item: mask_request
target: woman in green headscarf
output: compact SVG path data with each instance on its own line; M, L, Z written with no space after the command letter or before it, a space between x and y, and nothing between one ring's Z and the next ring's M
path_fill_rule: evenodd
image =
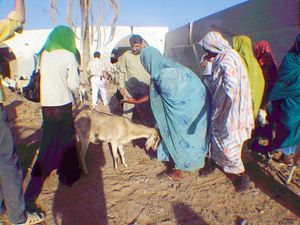
M43 120L43 134L38 157L34 165L31 173L32 177L27 190L26 197L29 200L34 200L41 191L44 180L50 175L51 171L56 169L61 183L69 186L79 179L80 175L79 162L76 149L72 111L72 107L73 97L71 91L75 90L79 85L79 79L77 70L78 66L76 60L77 50L75 44L75 37L74 33L69 27L63 26L58 26L50 33L46 42L40 53L40 72L41 76L40 85L41 100Z
M43 48L42 47L42 51L44 50L48 52L61 49L66 50L72 53L73 53L75 57L77 54L77 49L75 43L75 35L74 33L69 27L65 26L57 26L50 34Z
M265 82L262 71L253 53L251 40L248 36L242 35L239 36L234 36L233 39L233 46L234 48L239 54L243 60L243 63L245 67L247 72L250 85L252 99L253 105L254 116L256 119L261 105L262 99L264 94Z

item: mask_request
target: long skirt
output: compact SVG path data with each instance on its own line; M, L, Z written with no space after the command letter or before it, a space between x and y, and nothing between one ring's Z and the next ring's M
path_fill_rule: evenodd
M61 106L49 107L42 107L43 121L43 132L39 155L31 173L32 177L38 177L44 179L50 175L51 171L57 169L57 173L59 177L60 182L69 186L79 179L80 173L79 162L76 147L73 116L72 113L72 103Z

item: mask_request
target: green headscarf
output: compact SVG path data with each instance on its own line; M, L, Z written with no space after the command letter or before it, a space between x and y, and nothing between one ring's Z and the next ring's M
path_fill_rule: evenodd
M42 50L46 50L46 51L50 52L54 50L63 49L72 52L76 57L77 53L77 49L75 43L75 35L73 31L69 27L65 26L57 26L57 27L53 29L51 33L50 33Z
M256 118L261 105L262 99L264 94L265 82L262 71L253 53L251 40L248 36L242 35L240 36L234 36L233 39L233 46L234 48L239 54L243 60L242 60L247 72L250 85L251 92L253 104L254 116Z

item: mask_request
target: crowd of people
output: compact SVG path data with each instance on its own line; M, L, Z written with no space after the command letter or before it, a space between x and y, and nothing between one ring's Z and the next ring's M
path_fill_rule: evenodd
M220 32L212 31L204 36L199 43L205 53L201 58L199 65L203 71L200 77L190 69L161 54L158 50L150 46L144 46L143 38L135 33L129 40L132 49L123 54L115 65L118 76L118 90L122 97L123 115L132 120L133 110L137 109L141 121L145 113L141 105L150 101L151 108L161 139L157 152L157 159L165 162L166 170L157 175L158 179L166 179L174 181L181 181L184 171L199 171L199 177L206 177L218 168L231 177L236 184L236 191L245 191L249 186L249 178L246 172L242 158L242 149L248 147L254 151L266 153L282 148L281 161L289 165L288 156L294 153L300 139L300 34L296 38L295 43L286 55L278 69L269 44L264 40L258 41L253 47L250 37L245 35L235 36L229 41ZM50 33L42 49L37 55L39 59L41 78L40 82L41 104L43 120L43 133L38 156L32 169L30 181L24 196L22 189L22 173L18 163L13 139L3 104L5 98L0 88L0 202L1 212L7 209L10 222L14 224L32 224L41 223L45 218L45 214L36 212L30 213L26 211L25 202L34 202L41 192L44 180L56 169L61 185L72 186L80 177L80 167L76 149L74 124L72 108L73 100L72 92L79 88L78 59L78 51L75 44L75 35L71 28L64 26L57 26ZM95 51L94 58L89 64L88 69L92 91L92 108L95 109L98 103L99 91L104 105L109 105L109 100L105 86L106 81L100 59L101 54ZM22 30L22 25L25 21L24 0L15 0L15 10L6 18L0 21L0 43L13 36L13 32ZM260 145L258 140L262 137L269 139L268 145Z
M217 166L230 177L236 185L236 191L245 191L249 186L249 178L245 170L242 158L242 149L248 149L269 155L268 153L279 149L283 150L279 161L288 165L294 164L288 156L295 153L296 147L300 141L299 92L297 86L299 82L299 35L297 37L294 45L284 58L278 70L277 65L268 42L264 40L258 41L253 47L250 37L245 35L235 36L230 41L232 45L224 38L220 32L213 31L206 34L199 43L206 53L201 58L200 66L202 70L200 78L189 69L163 56L152 47L145 47L141 49L140 58L142 64L151 77L149 93L138 99L125 96L123 102L137 104L150 100L153 114L162 138L157 154L157 159L168 162L166 171L158 175L159 178L167 178L176 181L181 180L183 171L191 171L199 168L199 176L204 177L212 173ZM268 139L268 144L260 144L259 140L264 138ZM209 156L204 167L204 161L208 151Z

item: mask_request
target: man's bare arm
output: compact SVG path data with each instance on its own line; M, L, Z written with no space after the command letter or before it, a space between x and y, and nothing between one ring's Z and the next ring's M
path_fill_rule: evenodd
M22 24L25 23L25 7L24 0L15 0L15 10L18 16L20 21Z

